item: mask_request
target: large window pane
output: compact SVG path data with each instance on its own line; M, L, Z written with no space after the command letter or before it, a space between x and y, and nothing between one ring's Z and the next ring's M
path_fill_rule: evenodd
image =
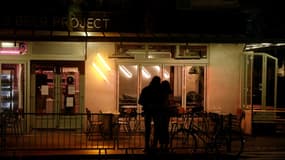
M186 77L185 81L186 85L186 106L203 106L204 84L204 67L200 66L185 66L185 73Z
M262 76L263 60L263 56L259 55L255 55L254 58L253 66L254 70L253 75L253 93L252 97L253 99L252 101L253 105L261 106L262 102Z
M1 67L1 80L0 85L1 89L0 100L1 103L0 108L4 110L9 110L17 112L19 111L23 111L24 107L24 65L22 64L2 64Z
M170 78L170 83L172 87L173 91L173 99L175 104L179 106L182 106L182 101L183 99L182 92L183 94L182 90L183 70L183 66L168 66L170 67L166 67L166 69L169 68Z
M62 67L61 70L61 76L60 74L61 82L61 87L62 91L61 98L61 113L78 113L80 109L79 92L79 85L80 87L79 78L79 72L77 67Z
M54 100L55 98L55 77L54 68L50 66L50 67L37 68L35 71L36 78L35 85L36 92L35 93L35 112L38 113L51 113L55 112Z
M162 73L162 69L160 65L143 65L141 68L141 76L142 88L146 87L150 82L154 76L158 76L161 77Z
M168 64L151 64L143 65L145 64L132 65L120 64L119 67L119 110L122 106L131 105L137 105L137 98L139 95L142 89L148 85L154 76L158 76L161 77L161 80L167 80L170 82L173 93L171 99L173 100L171 103L181 107L185 107L191 103L191 99L187 98L187 94L195 93L196 97L195 98L200 97L194 101L198 103L204 107L204 95L205 91L204 84L204 80L205 66L186 66L182 64L166 65ZM138 88L140 91L137 91Z
M119 70L119 108L121 111L121 106L132 105L137 105L137 96L138 78L138 66L136 65L123 65L123 64L118 66Z

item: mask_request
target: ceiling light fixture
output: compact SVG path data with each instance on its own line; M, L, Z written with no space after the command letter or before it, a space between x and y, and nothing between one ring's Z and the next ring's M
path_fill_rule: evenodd
M119 68L122 73L128 78L132 78L132 73L123 65L119 65Z
M147 71L145 67L142 67L142 73L143 77L148 79L151 78L151 74Z
M135 57L126 53L123 48L121 41L120 44L118 48L116 46L115 53L108 57L109 58L113 59L111 58L118 59L134 59Z

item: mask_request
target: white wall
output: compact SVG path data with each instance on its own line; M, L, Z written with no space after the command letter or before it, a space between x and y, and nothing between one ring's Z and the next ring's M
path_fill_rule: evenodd
M88 43L87 56L85 67L85 73L86 77L85 82L85 107L87 107L93 112L99 112L100 110L103 112L112 112L112 113L116 112L116 101L115 97L116 85L116 79L115 68L113 60L108 59L108 55L114 54L114 43ZM111 71L106 70L106 68L98 61L97 53L100 53L104 59L111 68ZM100 74L94 68L92 63L94 63L101 69L103 73L107 78L105 81Z
M207 111L214 111L226 113L236 113L237 109L241 106L241 79L240 75L241 71L241 58L244 45L242 44L210 44L209 47L210 54L209 55L208 75L207 88L208 88L207 93Z
M43 60L84 60L84 43L80 42L30 42L28 45L30 54L27 56L30 56L30 59Z

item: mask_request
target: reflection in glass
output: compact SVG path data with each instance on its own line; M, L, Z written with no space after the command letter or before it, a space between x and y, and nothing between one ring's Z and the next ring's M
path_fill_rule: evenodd
M133 75L132 74L124 65L119 65L119 69L126 78L132 78Z
M252 84L247 84L247 87L250 91L252 85L252 87L252 104L255 110L256 109L271 109L272 107L276 107L277 82L277 58L271 56L263 53L255 53L252 58L251 63L246 64L249 69L251 69L251 73L248 73L248 78L246 83L252 82Z
M119 106L128 105L136 105L137 103L137 92L138 80L138 76L137 65L119 65Z
M141 79L142 84L141 87L142 88L147 87L145 86L149 85L150 81L151 81L152 77L157 76L161 77L161 66L157 65L145 65L141 67L142 78Z
M253 75L253 90L252 101L253 105L260 106L262 103L262 76L263 60L263 56L261 55L255 55L254 57L253 66L254 70Z
M35 103L35 109L36 113L50 113L54 112L54 96L55 98L54 81L55 77L54 74L53 67L47 68L49 67L45 68L39 68L35 70L36 79L35 86L36 90L35 95L36 96Z
M1 64L1 70L0 74L1 79L0 86L1 90L0 99L0 107L1 109L10 110L15 112L19 112L23 110L24 108L24 101L23 103L24 97L24 72L24 65L22 64Z
M118 71L119 75L119 107L127 105L137 105L137 98L142 90L138 91L137 92L138 88L142 89L148 85L154 76L160 76L162 80L167 80L170 82L173 93L172 98L174 104L181 107L189 105L193 102L197 103L204 106L204 95L205 91L204 84L204 80L205 66L200 66L168 65L134 65L121 64ZM193 97L197 99L186 97L193 95L190 93L195 93L196 97Z
M276 70L275 66L276 64L275 60L270 58L267 58L267 62L266 75L267 76L266 79L266 106L270 106L273 107L274 105L275 88L275 87L274 83L275 85L276 75L275 77Z
M142 67L142 74L143 78L148 79L152 78L151 77L151 75L148 70L144 67Z
M204 86L204 68L200 66L187 66L185 67L186 83L186 106L203 106L203 102Z

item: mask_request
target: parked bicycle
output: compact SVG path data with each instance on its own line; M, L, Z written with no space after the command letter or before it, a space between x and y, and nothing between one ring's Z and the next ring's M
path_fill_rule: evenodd
M197 152L214 153L218 155L223 154L232 154L238 157L242 153L245 142L243 132L241 128L241 120L244 116L244 112L242 115L238 115L226 114L226 115L215 113L208 113L203 111L203 107L193 107L190 111L183 114L179 115L177 119L177 123L173 123L171 135L170 140L170 147L172 148L189 149L193 152Z
M214 123L215 129L214 127L213 138L216 151L217 154L221 154L225 153L227 154L231 154L237 157L239 157L242 152L244 148L245 141L245 137L241 126L242 119L244 119L245 115L246 114L242 111L240 115L227 114L223 115L224 114L211 113L211 118Z
M199 147L199 144L198 139L202 139L202 140L206 139L205 135L207 135L208 129L208 122L206 118L206 112L203 112L203 107L196 107L189 109L186 111L177 115L177 117L173 118L171 123L170 144L170 148L189 149L193 152L196 152Z

